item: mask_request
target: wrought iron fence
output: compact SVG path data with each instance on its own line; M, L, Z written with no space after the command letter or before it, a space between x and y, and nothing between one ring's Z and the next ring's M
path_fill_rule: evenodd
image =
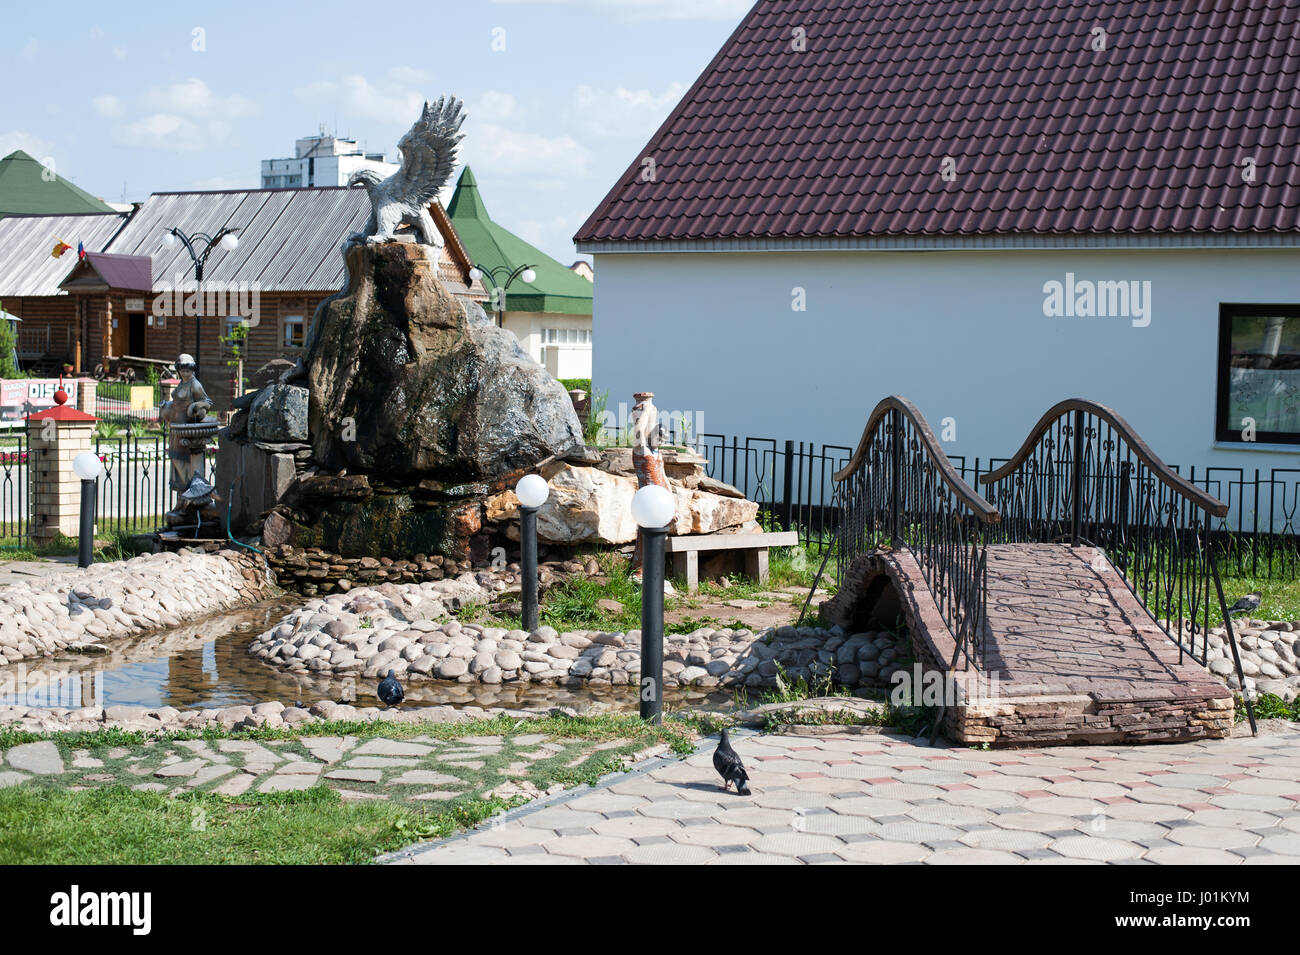
M0 549L24 549L29 541L31 509L31 478L35 452L30 449L26 433L22 430L15 430L0 436Z
M848 462L852 449L845 446L761 437L707 433L698 435L676 433L666 430L667 443L692 447L706 458L706 471L711 478L736 486L746 497L759 503L762 521L799 532L801 544L814 550L832 540L839 517L831 476ZM1227 513L1213 519L1211 536L1221 574L1267 579L1293 579L1300 575L1300 468L1277 468L1267 471L1220 467L1203 468L1168 465L1168 469L1227 505ZM1009 457L947 456L959 478L976 488L980 477L1005 465ZM608 427L605 439L617 445L627 440L625 431Z
M952 669L963 656L971 666L981 667L987 598L987 550L991 531L1000 518L996 508L958 476L921 413L905 398L890 396L881 401L872 412L853 457L833 478L839 487L841 518L837 527L835 554L840 581L853 560L886 544L911 551L954 641Z
M166 435L158 432L134 433L129 431L115 436L96 436L95 450L103 463L103 471L99 480L97 507L97 522L99 533L144 533L157 529L168 506L168 464Z

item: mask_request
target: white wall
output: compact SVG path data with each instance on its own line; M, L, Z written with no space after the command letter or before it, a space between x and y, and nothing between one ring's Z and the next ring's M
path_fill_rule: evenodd
M585 330L592 330L592 316L562 313L545 313L506 311L503 315L503 326L515 334L521 345L533 359L543 365L555 378L590 378L592 373L592 345L544 345L543 332L546 328Z
M912 399L938 432L945 416L956 419L957 439L945 445L951 454L1008 457L1044 411L1063 397L1086 397L1109 405L1127 419L1165 461L1184 466L1300 467L1300 450L1214 448L1218 316L1220 302L1300 303L1300 250L1167 250L1131 251L993 251L597 254L595 389L608 391L610 408L641 390L653 390L660 410L702 413L703 431L856 446L868 414L881 397L895 392ZM1135 327L1128 318L1045 318L1043 283L1064 280L1068 271L1079 279L1151 281L1152 312L1149 327ZM792 311L792 288L806 289L806 311Z

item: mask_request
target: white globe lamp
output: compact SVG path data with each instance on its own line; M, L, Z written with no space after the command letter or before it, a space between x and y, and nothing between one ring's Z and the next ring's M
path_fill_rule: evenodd
M530 508L539 508L544 504L549 495L549 486L545 479L536 474L528 474L521 478L516 486L515 491L521 505Z
M76 477L83 481L94 481L100 476L102 469L102 463L98 455L91 451L87 450L76 455L72 464L73 471Z
M633 516L639 526L646 529L658 529L668 526L675 514L675 502L672 493L659 485L648 485L641 488L634 494L631 507Z

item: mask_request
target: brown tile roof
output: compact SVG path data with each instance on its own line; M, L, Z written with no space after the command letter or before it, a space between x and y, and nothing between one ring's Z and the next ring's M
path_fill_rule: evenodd
M1169 0L1129 4L1092 0L760 0L574 238L580 242L769 237L934 236L1115 233L1292 232L1300 222L1300 0ZM645 157L655 160L654 182L641 179ZM795 51L794 28L806 32L806 51ZM1255 182L1243 181L1247 159L1255 160ZM952 157L955 178L942 175L944 157ZM1094 50L1096 27L1105 31L1103 51Z

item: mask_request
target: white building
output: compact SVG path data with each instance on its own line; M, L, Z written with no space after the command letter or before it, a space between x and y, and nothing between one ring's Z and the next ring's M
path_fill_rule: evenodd
M1300 95L1300 64L1243 16L1199 27L1192 17L1148 17L1137 7L1107 13L1108 47L1096 51L1092 9L1072 3L1040 7L1031 30L993 4L972 6L958 30L944 4L865 4L857 0L760 0L577 234L578 251L593 254L598 274L594 380L616 397L651 388L661 408L701 414L709 432L855 446L878 399L900 393L918 406L952 455L1009 458L1049 406L1070 396L1099 400L1126 418L1164 460L1203 481L1208 467L1225 481L1214 490L1228 500L1235 474L1300 466L1300 169L1293 154L1262 147L1300 133ZM804 44L778 43L775 24L808 23ZM1300 0L1281 0L1289 23L1300 17ZM1222 108L1218 91L1231 85L1234 106ZM833 36L818 37L817 24L838 24Z
M265 159L261 161L261 188L282 188L346 186L353 172L369 169L385 177L394 173L400 164L385 161L383 153L363 153L354 140L322 134L296 140L295 156L291 158Z

